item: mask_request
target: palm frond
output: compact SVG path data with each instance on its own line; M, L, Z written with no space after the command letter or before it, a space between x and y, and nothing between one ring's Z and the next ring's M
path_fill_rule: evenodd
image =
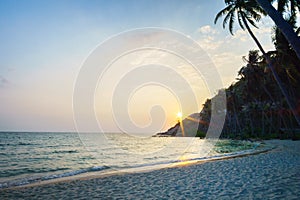
M256 2L258 1L254 1L253 0L246 2L244 6L245 10L247 10L247 12L256 12L258 14L262 14L260 15L266 16L267 14L265 10Z
M285 0L278 0L277 3L277 8L278 12L282 13L286 10L287 4L288 2Z
M224 29L226 25L232 14L233 13L228 13L224 19L223 22L223 27Z
M258 28L258 27L252 19L253 18L247 17L246 18L246 19L250 24L256 28Z
M235 3L236 0L225 0L225 4L227 5L231 5Z
M219 19L224 15L227 13L226 8L225 8L218 13L217 14L214 20L215 25Z
M229 5L229 6L220 11L216 16L214 20L215 25L219 19L220 18L224 15L228 14L230 11L232 7L232 5Z
M293 0L295 1L294 4L295 2L295 7L297 7L299 12L300 12L300 0Z
M233 32L233 24L235 20L235 16L236 15L232 14L229 21L229 30L232 35L234 35Z
M296 34L299 35L300 33L300 26L298 29L297 27Z
M237 15L238 19L238 22L240 26L243 30L245 30L245 26L244 28L242 17L240 11Z
M258 22L261 18L261 15L259 14L255 11L251 9L249 10L248 11L248 12L253 19Z

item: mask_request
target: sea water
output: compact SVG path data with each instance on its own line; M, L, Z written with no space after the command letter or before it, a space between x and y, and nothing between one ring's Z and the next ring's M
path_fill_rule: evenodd
M172 163L203 156L207 151L201 150L202 139L194 138L156 137L138 137L134 135L115 133L105 134L93 133L89 134L67 133L35 132L0 132L0 188L22 185L40 181L76 175L95 171L120 170L133 168L137 169L141 167Z
M162 137L140 136L136 134L112 133L63 133L41 132L0 132L0 188L4 188L22 185L48 180L87 174L92 172L103 173L114 171L127 171L134 172L146 169L155 169L185 162L209 159L218 157L221 155L214 149L216 142L192 137ZM235 149L235 151L243 150L243 144L240 149ZM217 145L218 149L222 148L222 144Z

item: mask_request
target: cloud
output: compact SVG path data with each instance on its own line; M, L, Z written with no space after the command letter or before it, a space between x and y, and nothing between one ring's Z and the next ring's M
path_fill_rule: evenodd
M197 30L198 36L197 41L204 50L214 50L219 48L219 47L223 42L220 40L216 40L217 36L218 38L219 33L217 30L208 25L206 25L201 27Z
M9 72L13 72L16 71L16 68L11 67L7 68L8 73Z
M226 37L230 40L227 40L227 44L228 42L232 42L232 39L231 38L235 39L241 42L245 42L249 41L249 36L247 32L243 30L238 30L233 34L235 35L231 36Z
M235 77L237 76L237 72L244 64L241 57L247 55L249 50L258 49L258 48L248 33L249 32L239 29L235 30L233 35L229 34L228 30L220 31L219 27L214 28L208 25L206 25L197 29L195 39L203 49L203 50L207 52L213 61L221 76L223 80L225 85L228 85L235 81ZM258 24L259 29L253 28L252 30L267 52L273 48L271 40L271 31L272 23L268 20L264 20Z
M0 88L2 88L7 87L10 83L6 78L0 75Z
M200 33L205 34L216 34L217 32L217 30L208 25L206 25L201 27L198 29L199 34Z

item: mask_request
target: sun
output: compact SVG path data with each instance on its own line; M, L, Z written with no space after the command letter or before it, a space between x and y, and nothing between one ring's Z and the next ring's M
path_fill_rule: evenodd
M182 117L182 112L178 112L177 114L177 118L181 119Z

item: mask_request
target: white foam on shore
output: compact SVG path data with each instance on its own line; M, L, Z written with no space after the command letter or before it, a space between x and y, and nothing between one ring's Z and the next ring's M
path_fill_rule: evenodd
M93 166L95 167L90 167L85 169L81 169L72 171L66 172L59 174L55 174L38 177L31 177L20 179L15 180L2 183L0 183L0 189L3 188L7 188L17 186L28 185L34 183L39 182L56 179L58 180L61 178L71 177L74 176L90 172L102 171L107 169L110 167L102 166Z
M57 176L53 175L50 177L29 182L22 182L21 184L8 186L2 188L15 187L29 187L47 184L57 183L61 182L79 180L84 180L104 177L123 174L134 173L143 173L155 170L166 168L180 167L189 165L215 161L240 157L252 155L267 152L275 148L274 145L267 144L261 145L259 142L259 145L255 145L253 149L244 150L236 152L217 154L210 156L181 160L176 160L163 162L159 162L152 164L144 164L138 165L128 168L122 168L116 169L118 168L100 167L93 167L88 170L85 169L72 172L65 173Z

